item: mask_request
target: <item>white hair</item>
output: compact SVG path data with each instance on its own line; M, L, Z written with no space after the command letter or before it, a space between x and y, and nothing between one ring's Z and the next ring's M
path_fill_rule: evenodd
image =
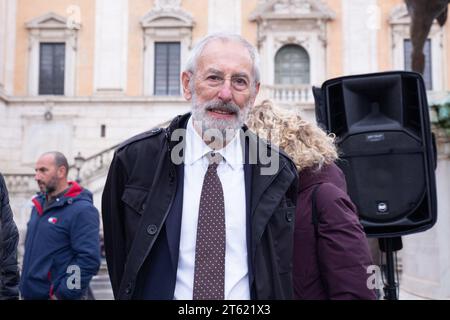
M253 63L252 68L255 84L260 82L260 73L259 66L260 60L259 55L255 47L251 44L248 41L238 34L226 33L221 32L208 35L200 40L193 48L191 51L184 70L185 71L195 74L196 69L197 67L198 59L206 45L211 42L216 40L229 41L235 41L240 43L247 49L249 53Z

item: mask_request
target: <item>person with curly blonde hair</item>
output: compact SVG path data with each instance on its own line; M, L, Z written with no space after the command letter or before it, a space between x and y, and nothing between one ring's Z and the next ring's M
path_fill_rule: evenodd
M356 208L347 194L345 178L342 172L335 163L338 158L338 154L334 141L336 136L326 133L316 125L304 120L300 115L274 107L270 101L266 100L249 112L247 123L250 128L262 138L278 146L292 158L299 172L299 194L297 202L294 241L294 260L293 264L294 292L296 299L320 300L325 299L376 299L375 291L368 288L368 278L367 267L371 265L372 261L365 233L359 221Z

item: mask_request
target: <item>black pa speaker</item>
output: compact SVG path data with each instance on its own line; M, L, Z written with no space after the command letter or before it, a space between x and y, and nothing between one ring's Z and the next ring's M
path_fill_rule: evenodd
M332 79L325 82L322 87L313 89L316 103L316 117L319 125L327 131L336 134L340 157L338 164L346 176L349 195L358 208L360 220L368 236L377 237L394 237L423 231L432 227L437 220L437 207L435 177L435 156L431 131L425 87L421 76L417 73L400 71L349 76Z

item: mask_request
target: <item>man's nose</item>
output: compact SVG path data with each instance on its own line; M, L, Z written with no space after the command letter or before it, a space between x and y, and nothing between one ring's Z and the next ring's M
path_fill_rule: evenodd
M231 81L227 79L224 82L220 89L218 96L219 99L224 102L228 102L232 100L232 94Z

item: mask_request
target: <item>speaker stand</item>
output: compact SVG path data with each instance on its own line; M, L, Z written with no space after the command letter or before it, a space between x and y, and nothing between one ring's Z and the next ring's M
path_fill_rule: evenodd
M378 238L379 242L380 250L386 253L386 263L385 267L387 280L384 287L384 300L398 300L397 289L398 283L397 285L395 277L396 271L396 262L394 258L394 251L398 251L402 249L402 242L401 237L396 237L392 238Z

